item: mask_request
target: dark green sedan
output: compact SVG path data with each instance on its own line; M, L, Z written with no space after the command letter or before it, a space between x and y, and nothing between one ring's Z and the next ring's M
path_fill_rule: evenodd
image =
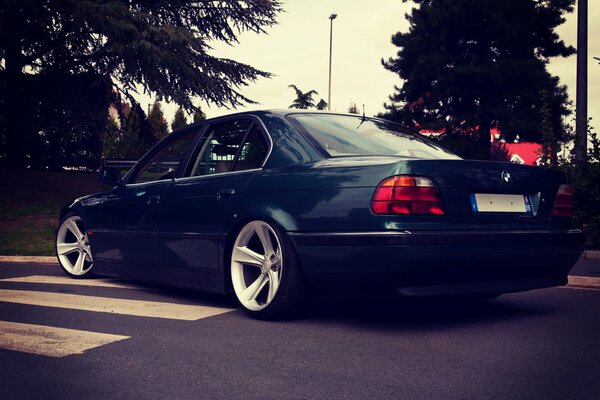
M285 110L249 112L211 119L175 132L154 146L123 178L116 169L102 168L100 179L115 186L111 190L77 199L63 208L56 240L57 255L63 270L75 279L97 274L220 293L234 293L243 309L258 318L275 318L288 315L302 306L311 293L321 291L360 298L370 292L409 295L468 295L474 297L493 297L506 293L566 284L568 273L583 251L584 234L571 227L572 189L562 172L530 166L496 162L463 160L434 143L391 122L362 116Z

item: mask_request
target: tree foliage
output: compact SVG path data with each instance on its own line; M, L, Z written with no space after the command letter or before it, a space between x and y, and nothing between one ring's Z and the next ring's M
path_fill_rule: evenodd
M120 88L123 93L130 94L138 88L156 94L159 100L171 101L179 104L189 111L194 109L191 98L197 97L220 106L236 106L252 101L240 93L239 89L260 77L270 77L268 73L236 61L211 55L209 43L214 40L235 44L241 31L264 32L264 28L272 25L281 8L279 0L224 0L217 2L206 0L182 0L160 1L132 0L1 0L0 5L0 68L2 72L0 84L2 130L0 134L4 148L3 152L14 164L26 165L26 155L31 156L31 144L18 123L29 112L23 108L22 100L27 94L27 78L31 75L62 74L66 80L76 81L79 74L92 74Z
M165 137L169 132L169 127L164 115L161 104L157 100L152 106L148 114L148 119L153 137L158 141Z
M194 123L200 122L206 120L206 115L202 110L200 106L197 106L195 110L192 118Z
M287 87L294 89L296 97L293 101L289 108L305 109L311 108L315 108L316 106L314 102L313 96L318 95L318 91L313 90L303 93L297 86L292 84Z
M540 123L543 105L549 107L553 120L551 124L556 138L562 135L562 117L568 114L566 89L547 71L546 66L551 57L572 55L575 50L561 41L553 30L564 21L563 14L572 11L574 0L419 0L407 17L410 24L409 31L393 34L392 42L399 50L396 57L381 61L385 68L397 74L403 81L402 86L397 86L386 107L388 118L414 126L443 129L449 134L461 132L474 128L480 131L476 137L481 147L479 158L489 158L490 127L498 127L509 142L518 134L522 140L541 141ZM542 90L548 94L546 102L541 101Z
M180 106L176 112L174 116L173 120L171 123L171 130L174 131L180 128L187 126L188 124L187 118L183 109Z
M103 158L111 158L133 160L137 160L148 151L148 149L157 142L157 138L153 135L152 128L149 121L140 104L134 101L128 114L120 114L120 122L109 119L109 129L105 130L103 141Z
M328 105L328 104L324 99L320 99L320 101L316 104L316 108L319 110L326 110Z
M600 248L600 184L600 139L596 133L588 124L588 135L590 146L588 150L588 159L586 163L580 164L573 161L569 161L563 160L561 167L567 174L574 187L574 203L575 207L574 222L574 226L578 227L582 227L587 234L587 247L596 249Z

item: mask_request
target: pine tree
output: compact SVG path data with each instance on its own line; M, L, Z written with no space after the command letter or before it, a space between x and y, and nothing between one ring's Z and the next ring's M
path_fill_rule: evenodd
M150 123L139 103L133 102L129 115L124 118L121 124L117 146L117 150L113 153L112 157L133 160L137 160L151 148L157 141L153 134Z
M325 110L327 108L328 104L324 99L320 99L320 101L316 104L316 108L319 110Z
M319 95L315 90L311 90L305 93L300 90L297 86L292 84L292 85L287 86L295 91L296 97L293 102L289 107L290 108L304 109L313 108L317 107L314 105L313 95Z
M160 140L166 136L169 133L168 128L168 123L165 118L161 107L160 102L156 101L152 106L148 114L148 121L150 125L151 129L152 135L156 140Z
M126 95L133 93L139 88L167 101L179 104L189 111L193 110L192 98L197 97L220 106L235 106L253 102L242 94L239 88L270 74L234 60L211 55L209 42L215 40L231 44L236 43L241 32L248 31L263 33L265 28L274 24L281 7L279 0L222 0L218 2L179 0L166 1L94 0L81 1L35 0L5 0L0 3L0 138L0 158L10 159L11 166L24 166L30 154L26 142L36 135L35 130L25 131L19 122L33 116L24 104L29 93L28 76L35 75L44 80L48 73L63 74L67 77L91 73L117 87ZM106 114L98 119L106 122Z
M187 126L188 124L187 118L185 114L183 109L180 106L176 112L174 116L173 120L171 123L171 130L174 131L180 128Z
M419 0L408 17L410 25L408 32L399 32L392 36L392 43L399 48L397 57L382 61L385 68L397 74L404 82L390 97L391 103L385 105L388 118L409 124L446 130L447 134L476 130L477 150L473 155L480 158L489 158L490 140L490 128L498 127L509 139L517 134L526 140L540 140L539 115L541 90L548 91L553 113L558 117L568 114L564 87L545 69L550 57L569 56L575 52L560 39L553 30L564 21L563 14L572 11L574 0L547 1L533 0Z
M202 110L200 106L197 106L193 115L193 122L195 123L200 122L206 120L206 115Z

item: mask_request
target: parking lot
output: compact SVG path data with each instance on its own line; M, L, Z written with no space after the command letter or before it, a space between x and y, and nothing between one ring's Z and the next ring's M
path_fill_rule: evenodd
M597 399L600 386L600 290L593 288L556 288L502 296L494 301L381 301L358 299L354 301L315 301L303 316L292 321L266 322L249 319L230 299L106 279L67 280L54 265L0 264L0 379L4 398L150 398L351 399L486 399Z

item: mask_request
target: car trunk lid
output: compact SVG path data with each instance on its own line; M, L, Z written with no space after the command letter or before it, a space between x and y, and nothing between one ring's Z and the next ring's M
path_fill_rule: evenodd
M566 182L566 176L559 171L530 166L497 162L468 160L411 160L409 163L413 174L425 176L433 178L442 190L448 218L452 220L469 221L476 220L480 222L513 221L547 221L550 217L559 185Z

